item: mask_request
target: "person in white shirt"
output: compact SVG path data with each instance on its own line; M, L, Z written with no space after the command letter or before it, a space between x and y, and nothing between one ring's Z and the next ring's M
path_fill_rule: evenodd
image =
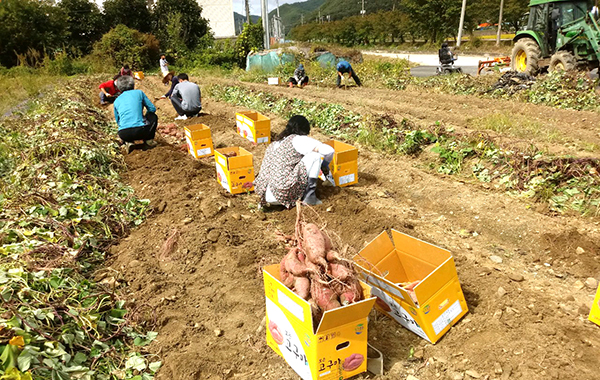
M165 54L161 54L159 64L160 62L160 67L163 77L164 77L169 73L168 64Z
M317 205L323 203L316 197L316 188L319 175L321 171L330 183L335 184L329 169L329 163L333 160L334 148L308 136L310 132L310 123L304 116L294 115L288 122L284 131L279 134L274 141L266 150L259 173L255 181L255 193L260 196L259 206L272 205L282 205L288 208L293 207L298 199L310 205Z

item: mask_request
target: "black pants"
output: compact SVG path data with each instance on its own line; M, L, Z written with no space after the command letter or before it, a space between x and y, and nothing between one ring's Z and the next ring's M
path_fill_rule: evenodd
M185 110L182 106L182 100L174 96L171 96L171 102L177 113L181 116L185 115L189 117L196 116L201 111L201 107L196 110L189 110L191 111Z
M353 79L358 86L362 86L361 82L357 75L356 75L354 71L353 70L351 75ZM341 83L341 77L338 73L337 78L337 86L339 87ZM344 72L342 72L342 75L346 73Z
M158 118L156 114L152 112L147 112L145 116L146 122L145 126L122 129L118 131L119 137L125 142L133 142L139 140L153 140L155 136L156 131L158 122Z
M293 77L291 77L288 81L288 83L292 83L294 85L304 85L308 83L309 79L309 77L307 76L305 76L300 83Z

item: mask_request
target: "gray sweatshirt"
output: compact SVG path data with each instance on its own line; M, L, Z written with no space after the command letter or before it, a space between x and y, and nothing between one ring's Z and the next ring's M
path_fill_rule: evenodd
M190 112L199 111L201 108L201 92L199 87L197 84L187 81L183 81L176 85L174 88L171 96L174 96L182 99L182 108L186 111Z

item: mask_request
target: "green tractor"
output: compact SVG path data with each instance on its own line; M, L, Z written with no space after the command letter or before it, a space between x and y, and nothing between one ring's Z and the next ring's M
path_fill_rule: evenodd
M511 60L511 68L516 71L534 75L545 69L550 71L559 70L567 71L574 70L590 70L598 67L600 60L600 31L597 20L598 16L598 7L594 6L593 1L553 0L530 0L530 9L528 22L525 29L517 32L513 40L514 44Z

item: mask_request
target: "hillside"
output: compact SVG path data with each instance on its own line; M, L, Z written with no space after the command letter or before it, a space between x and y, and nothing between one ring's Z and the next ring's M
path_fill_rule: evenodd
M246 21L246 16L238 13L234 12L235 33L235 34L238 35L242 32L243 25ZM252 23L256 23L260 20L260 16L255 15L251 15L251 19Z
M279 11L286 32L288 32L295 26L300 24L302 15L304 16L304 21L307 22L314 19L313 13L315 13L327 0L309 0L307 1L290 4L284 4L280 6ZM270 18L276 14L276 10L274 10L269 13Z
M325 19L328 14L331 20L337 20L351 16L359 15L362 7L361 2L357 0L349 2L345 0L326 0L320 9L322 15ZM387 11L399 7L401 1L397 0L365 0L365 9L367 14L379 11ZM315 19L318 15L318 10L317 10L311 14L311 19Z

